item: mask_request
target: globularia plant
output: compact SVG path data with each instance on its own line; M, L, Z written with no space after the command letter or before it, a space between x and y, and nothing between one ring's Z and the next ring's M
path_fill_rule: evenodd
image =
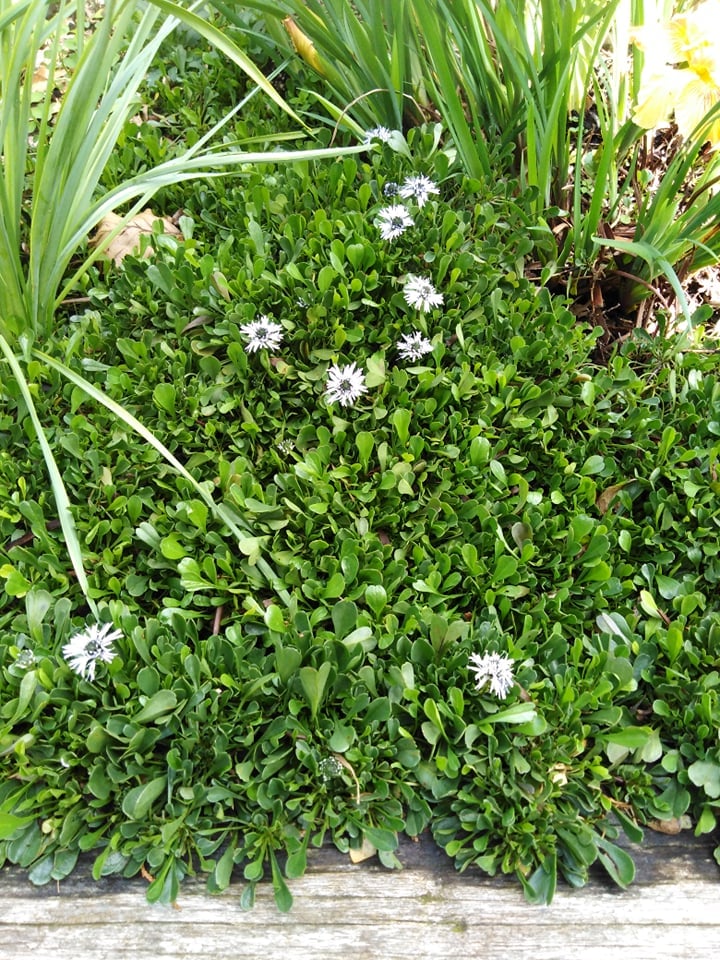
M0 860L22 864L37 884L66 877L83 853L93 856L93 876L146 876L150 900L173 901L185 876L202 870L213 892L241 879L244 906L267 874L283 910L315 847L329 840L343 851L374 848L385 865L398 866L398 834L429 832L459 867L516 874L531 901L549 901L559 879L582 886L597 861L623 886L633 879L632 857L616 842L620 829L637 842L648 819L689 817L699 833L715 827L720 766L717 753L718 399L715 357L676 342L634 337L604 367L591 360L598 333L524 274L529 217L511 182L484 185L459 173L431 130L412 132L400 153L387 144L335 162L251 169L238 185L226 180L183 193L189 235L161 243L151 259L130 258L107 278L93 269L87 304L58 325L53 342L68 366L167 438L169 450L208 475L230 516L251 523L255 537L240 550L194 486L104 411L89 411L85 393L49 367L37 412L65 440L56 448L68 488L84 493L78 523L101 622L87 629L84 599L59 562L61 543L44 521L48 500L14 384L4 387L9 411L0 418L0 544ZM415 222L395 238L383 238L376 219L388 202L386 187L419 175L436 187L423 203L393 195ZM408 302L410 278L426 279L443 302ZM270 587L256 562L263 554L288 600Z

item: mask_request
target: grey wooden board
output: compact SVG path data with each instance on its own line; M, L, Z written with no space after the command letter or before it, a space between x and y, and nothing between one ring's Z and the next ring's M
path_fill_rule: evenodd
M356 866L331 848L313 852L307 875L290 883L296 901L289 915L277 912L269 884L259 886L254 910L245 913L239 906L240 881L218 896L207 894L202 879L187 879L175 907L146 904L144 880L108 878L96 883L89 876L90 859L66 881L38 888L29 883L23 871L7 867L0 871L0 960L143 960L154 957L178 960L260 960L424 960L576 960L682 960L720 957L720 869L712 857L713 838L669 837L648 832L643 847L629 847L637 864L637 881L626 891L617 890L598 870L585 888L576 891L561 885L551 906L528 906L517 883L509 877L489 878L474 870L459 875L431 840L403 841L398 854L405 869L389 872L372 860Z

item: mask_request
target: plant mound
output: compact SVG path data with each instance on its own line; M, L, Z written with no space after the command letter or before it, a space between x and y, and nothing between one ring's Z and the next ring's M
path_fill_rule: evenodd
M548 902L559 877L580 886L597 859L622 886L633 878L632 860L615 842L622 827L637 841L646 822L691 815L700 833L714 829L720 786L718 480L720 391L713 354L687 341L634 339L600 368L591 359L599 331L580 325L565 303L523 276L535 230L512 183L488 188L459 174L432 133L415 131L408 141L376 145L358 159L264 169L186 196L183 239L153 236L151 258L129 258L109 283L96 274L88 308L57 333L56 353L155 431L245 536L237 539L184 478L76 386L36 364L34 395L75 503L91 590L106 627L95 625L95 648L67 649L69 636L87 636L87 611L67 565L22 397L11 381L0 392L0 664L0 861L23 864L36 884L64 878L84 852L95 854L93 875L148 875L150 900L173 901L185 874L205 870L211 891L225 889L237 868L246 879L245 904L269 870L281 909L292 903L286 879L303 874L309 850L331 839L341 850L374 851L393 868L398 834L429 830L459 867L516 873L531 901Z

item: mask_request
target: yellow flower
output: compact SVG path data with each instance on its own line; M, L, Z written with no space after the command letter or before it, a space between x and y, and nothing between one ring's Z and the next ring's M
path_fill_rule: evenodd
M720 100L720 0L706 0L688 13L676 16L666 23L637 28L631 39L645 54L647 76L643 79L637 105L632 119L639 126L648 129L661 125L673 114L681 136L689 137L709 112ZM711 142L713 148L720 148L720 117L715 117L702 132L704 140Z

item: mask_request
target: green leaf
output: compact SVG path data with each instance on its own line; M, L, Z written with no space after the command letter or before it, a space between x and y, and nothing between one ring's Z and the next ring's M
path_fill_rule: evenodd
M518 562L513 556L507 555L502 555L496 560L495 570L493 576L493 582L498 583L502 582L513 576L517 572L518 566Z
M22 598L31 590L32 585L22 574L22 573L10 564L4 564L0 569L0 577L4 578L5 582L5 592L11 597Z
M363 833L364 839L366 840L379 851L393 851L397 849L398 843L397 832L383 828L368 826L363 826Z
M0 840L4 840L12 836L15 831L36 819L34 816L26 817L19 817L9 813L0 813Z
M547 855L535 871L527 879L522 873L518 873L528 902L540 905L549 905L552 901L557 887L557 856L554 852Z
M601 473L605 468L605 458L599 455L593 455L588 457L580 469L580 474L583 476L589 476Z
M264 615L265 623L270 630L279 633L284 633L286 629L286 625L282 611L276 604L270 604L266 609Z
M626 888L635 879L635 867L634 862L628 853L607 839L596 835L595 839L598 849L598 859L615 883L622 888Z
M104 801L108 799L114 786L107 776L103 767L96 764L92 769L88 782L88 788L94 797Z
M662 619L662 615L652 595L648 591L644 589L640 591L640 604L645 613L652 618Z
M497 713L493 714L489 714L482 718L482 722L491 724L504 723L530 723L535 720L537 715L535 705L528 703L516 703L506 709L501 710Z
M371 628L367 626L357 628L342 638L342 642L349 647L351 647L356 644L362 646L365 651L374 649L376 642Z
M302 689L311 711L311 715L314 720L324 696L326 686L331 670L331 664L325 660L318 669L308 666L302 668L299 672Z
M440 716L438 707L435 701L431 698L427 698L423 703L423 709L433 727L444 737L446 737L444 726Z
M339 639L342 639L354 630L357 622L358 611L356 605L353 601L343 600L338 602L332 607L331 615L334 629Z
M177 900L182 872L180 866L173 856L166 859L159 872L149 886L145 893L149 903L173 903Z
M619 808L615 807L613 812L621 825L626 836L635 843L642 843L644 836L644 832L635 821L628 816Z
M387 697L380 697L371 702L365 714L365 722L370 725L377 723L387 722L390 718L392 713L391 703Z
M367 586L365 593L365 600L369 607L372 609L376 616L380 616L387 604L387 594L385 588L381 585L372 584Z
M290 678L296 673L302 661L302 654L295 648L290 646L284 647L279 645L275 653L275 667L281 681L286 685Z
M342 595L345 591L345 580L343 576L340 572L336 572L328 580L323 591L323 597L326 599L334 599Z
M47 591L42 589L34 588L27 592L25 599L26 612L28 621L28 628L33 639L40 643L43 637L42 624L46 615L53 603L53 596Z
M633 635L627 622L620 613L602 611L596 618L596 622L598 629L611 635L617 636L631 643L633 640Z
M28 872L28 878L33 885L41 886L49 882L52 878L53 867L54 863L52 854L46 854L44 857L34 863Z
M51 874L51 879L58 881L67 877L73 870L76 866L80 851L78 849L62 850L56 851L53 857L53 864Z
M392 419L392 423L397 433L399 439L402 444L407 444L409 433L409 427L411 420L411 413L409 409L403 407L399 407L393 412Z
M333 733L328 742L328 745L333 752L338 754L345 753L350 747L355 739L355 732L353 727L346 725L336 723Z
M162 539L160 543L160 550L164 558L172 560L179 560L187 555L188 550L183 543L178 533L172 533Z
M202 590L206 590L215 586L215 584L207 579L201 571L198 563L194 558L188 557L184 557L178 565L178 569L184 589L192 592Z
M257 883L255 882L250 882L244 886L239 901L241 909L245 911L251 910L254 906L255 900L255 894Z
M301 847L289 854L287 859L285 868L286 876L290 879L301 877L305 874L307 867L307 853L305 847Z
M383 352L379 352L367 358L367 365L366 384L368 388L373 388L381 385L385 382L386 376L386 368L384 354Z
M353 243L347 245L346 250L347 259L356 270L360 268L363 262L365 254L365 245L361 243Z
M359 431L356 436L355 440L361 465L367 471L369 460L373 450L375 441L373 433L365 431Z
M219 892L225 890L230 883L234 866L234 860L235 846L231 843L224 852L222 856L217 860L208 880L208 886L212 892Z
M490 460L491 450L491 445L487 438L482 436L474 437L470 444L470 461L473 466L479 467L484 465Z
M714 762L703 760L697 760L688 767L688 776L692 783L703 788L706 794L713 799L720 797L720 764Z
M627 726L621 730L606 734L598 738L607 743L633 750L641 748L645 746L653 735L652 729L646 726L641 727L633 726Z
M135 820L143 820L155 802L167 789L167 776L161 776L151 780L132 789L124 796L122 803L122 811L129 818Z
M176 402L176 390L173 384L166 383L161 383L156 385L153 391L153 400L157 406L171 416L175 416Z
M293 898L288 888L278 864L274 852L270 850L270 858L275 901L278 908L281 912L287 912L292 908Z
M152 696L137 714L132 717L133 722L140 724L152 722L172 711L176 708L178 702L175 692L171 690L162 689Z

